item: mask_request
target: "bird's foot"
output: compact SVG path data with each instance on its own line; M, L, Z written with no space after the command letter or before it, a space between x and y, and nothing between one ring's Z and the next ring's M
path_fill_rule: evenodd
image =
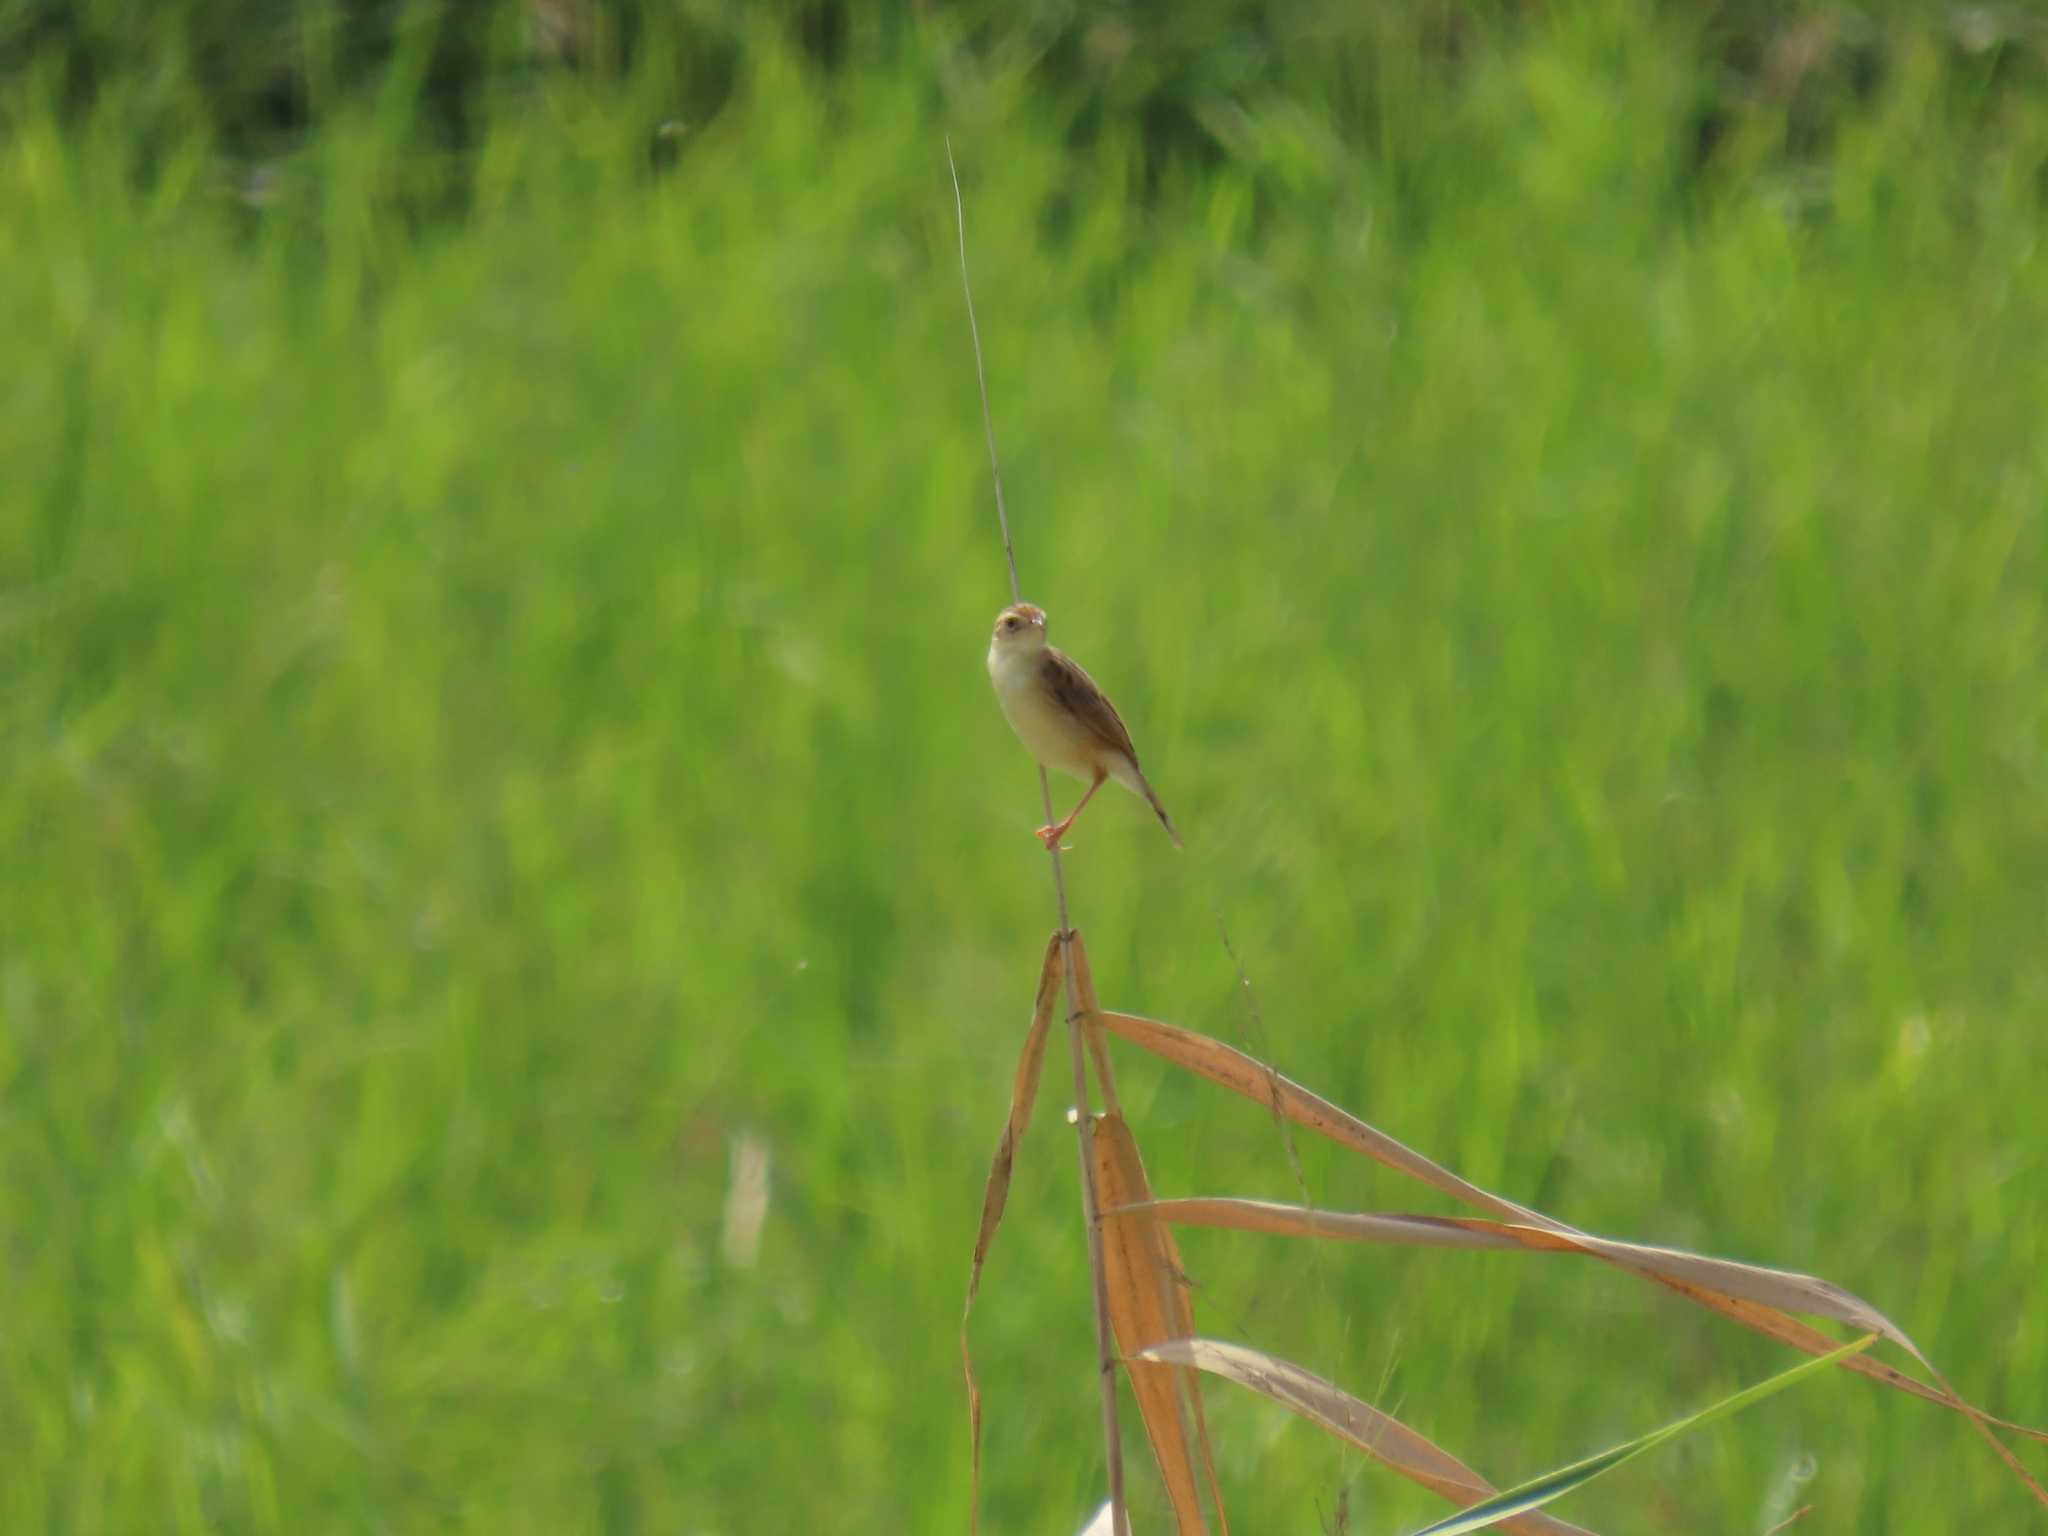
M1035 834L1047 850L1051 851L1066 829L1064 825L1047 825L1035 830ZM1060 844L1061 851L1072 851L1066 845Z

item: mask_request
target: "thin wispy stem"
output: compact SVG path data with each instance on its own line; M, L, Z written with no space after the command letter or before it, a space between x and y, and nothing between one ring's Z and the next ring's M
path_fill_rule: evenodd
M1117 1396L1117 1357L1112 1339L1099 1203L1092 1150L1093 1122L1081 1031L1081 1010L1075 987L1071 925L1058 838L1049 843L1067 998L1067 1018L1081 1182L1092 1284L1105 1450L1113 1530L1119 1536L1129 1536L1125 1495ZM1021 600L1021 585L1003 489L982 349L969 278L963 202L949 135L945 143L955 205L958 254L999 523L1013 603ZM1048 771L1040 764L1039 781L1047 826L1055 822Z

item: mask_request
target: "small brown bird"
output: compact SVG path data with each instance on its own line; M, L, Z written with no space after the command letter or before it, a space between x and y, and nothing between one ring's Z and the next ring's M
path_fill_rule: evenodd
M1035 605L1020 602L1002 610L996 620L986 662L991 681L1008 722L1032 756L1045 767L1061 769L1090 784L1073 810L1062 822L1037 829L1037 835L1049 849L1063 836L1105 779L1113 778L1148 802L1177 846L1182 842L1168 813L1141 772L1131 736L1110 700L1077 663L1047 642L1046 614Z

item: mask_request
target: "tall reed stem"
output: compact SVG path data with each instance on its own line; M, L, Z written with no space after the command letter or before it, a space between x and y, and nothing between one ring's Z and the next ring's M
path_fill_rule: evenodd
M1056 898L1067 1008L1066 1019L1073 1079L1074 1113L1093 1296L1104 1442L1114 1534L1129 1536L1121 1448L1116 1373L1118 1361L1111 1334L1100 1214L1092 1154L1093 1120L1081 1029L1083 1015L1075 981L1072 928L1057 837L1048 846ZM1012 601L1021 601L1021 587L1005 501L981 347L969 281L963 205L949 137L945 146L955 202L960 268L973 348L985 432ZM1039 778L1046 825L1055 823L1048 772L1041 764Z

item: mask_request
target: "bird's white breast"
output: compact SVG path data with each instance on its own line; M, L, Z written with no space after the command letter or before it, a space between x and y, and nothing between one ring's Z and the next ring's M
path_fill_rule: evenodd
M988 673L1001 707L1014 732L1037 761L1086 781L1094 779L1094 756L1084 732L1056 702L1040 675L1044 659L1041 651L1005 647L992 643L987 658Z

